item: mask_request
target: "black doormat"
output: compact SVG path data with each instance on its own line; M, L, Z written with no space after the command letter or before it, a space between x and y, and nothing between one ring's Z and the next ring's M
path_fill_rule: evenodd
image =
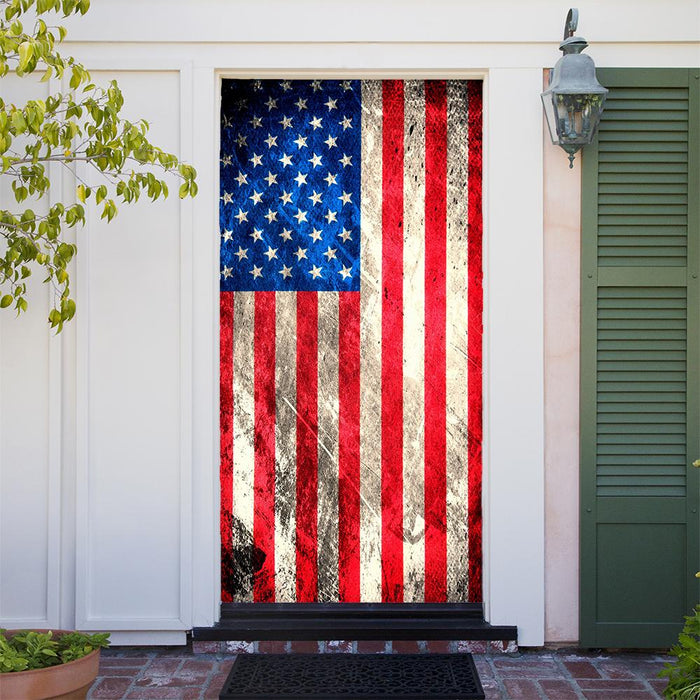
M386 697L402 700L460 700L481 699L485 697L471 654L246 654L238 655L219 695L220 700L273 700L312 699L335 700Z

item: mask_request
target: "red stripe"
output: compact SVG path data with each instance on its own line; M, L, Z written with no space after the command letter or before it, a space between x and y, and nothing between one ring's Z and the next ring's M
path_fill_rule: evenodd
M255 297L254 336L254 400L255 422L254 434L255 454L254 477L254 513L253 536L254 544L261 561L254 560L253 594L255 602L273 602L275 597L275 571L274 548L275 516L275 292L257 292Z
M233 572L232 512L233 444L233 306L234 292L221 292L220 297L220 493L221 577L221 598L223 602L233 602L232 588Z
M339 517L339 554L338 569L340 602L359 602L360 598L360 422L360 294L353 292L339 292L339 447L338 462L339 474L338 495Z
M296 433L297 437L296 520L296 559L297 569L296 588L297 602L316 602L318 591L317 536L318 474L317 434L318 428L317 389L318 381L318 301L316 292L297 292L297 349L296 353L297 407Z
M426 602L445 602L447 597L446 478L446 190L447 168L447 112L446 83L442 81L425 81L426 122L425 141L426 162L425 167L425 379L424 398L425 428L425 598Z
M404 129L404 90L403 81L383 81L383 129L382 238L382 357L381 380L382 407L381 414L381 470L382 534L382 598L384 602L403 602L403 515L402 446L403 406L402 372L403 362L403 188Z
M481 500L482 475L482 325L483 300L482 277L482 82L470 81L468 87L468 297L468 356L469 360L468 381L468 490L469 602L482 601L482 523Z

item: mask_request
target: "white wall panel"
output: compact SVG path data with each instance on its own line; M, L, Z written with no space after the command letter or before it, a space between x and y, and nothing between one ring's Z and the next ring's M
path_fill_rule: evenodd
M171 198L155 204L145 201L121 208L118 216L110 225L100 221L96 210L91 210L78 261L78 429L78 494L77 619L80 627L118 629L183 629L189 626L189 552L190 548L189 453L189 398L186 380L189 364L189 327L183 328L182 296L191 294L188 275L183 281L183 242L177 182L171 181ZM169 151L180 153L180 74L172 72L93 73L95 79L117 78L125 95L126 117L149 117L152 141ZM79 174L94 182L96 176L84 169Z

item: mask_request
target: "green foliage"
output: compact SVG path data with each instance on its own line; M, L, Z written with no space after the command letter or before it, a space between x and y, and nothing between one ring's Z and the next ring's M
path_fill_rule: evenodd
M89 635L77 632L66 633L54 639L52 632L42 633L34 631L21 631L8 638L5 634L5 630L0 630L0 673L30 670L44 668L70 662L79 659L100 648L106 648L109 644L107 632Z
M59 331L75 314L75 304L70 294L69 264L77 251L76 245L66 240L65 231L85 222L85 204L91 197L101 210L101 218L111 221L117 213L116 200L127 204L137 201L143 193L152 200L168 196L167 183L161 176L170 171L180 178L179 197L196 196L195 169L150 143L147 137L148 123L143 120L133 123L119 116L123 103L122 93L114 80L105 88L94 85L87 70L72 57L63 58L55 49L66 36L66 29L48 25L43 16L54 12L65 17L88 12L90 0L0 0L0 79L12 72L21 77L42 70L41 81L54 79L68 89L21 105L6 103L0 96L0 177L9 178L16 206L11 209L0 208L0 309L11 308L19 313L27 309L27 277L39 269L56 291L48 322ZM102 184L93 188L82 182L77 185L75 201L49 204L49 163L57 163L70 167L81 161L99 173ZM38 213L24 203L30 199L42 201L45 213ZM26 12L31 12L33 28L27 31L21 21Z
M685 618L686 622L682 632L679 636L678 643L671 648L670 653L677 657L677 661L665 665L659 676L668 678L668 685L664 692L665 697L677 700L700 700L700 604L694 609L694 614Z

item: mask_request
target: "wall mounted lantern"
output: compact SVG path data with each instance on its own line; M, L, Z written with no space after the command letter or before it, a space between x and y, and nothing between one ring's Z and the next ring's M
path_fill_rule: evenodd
M603 107L608 91L597 81L594 60L589 56L581 53L588 45L585 38L574 36L578 22L578 10L573 8L568 11L564 33L564 39L559 48L564 54L558 61L550 74L549 88L541 95L548 126L553 143L562 147L569 155L570 168L573 168L574 155L585 145L591 143L602 115Z

